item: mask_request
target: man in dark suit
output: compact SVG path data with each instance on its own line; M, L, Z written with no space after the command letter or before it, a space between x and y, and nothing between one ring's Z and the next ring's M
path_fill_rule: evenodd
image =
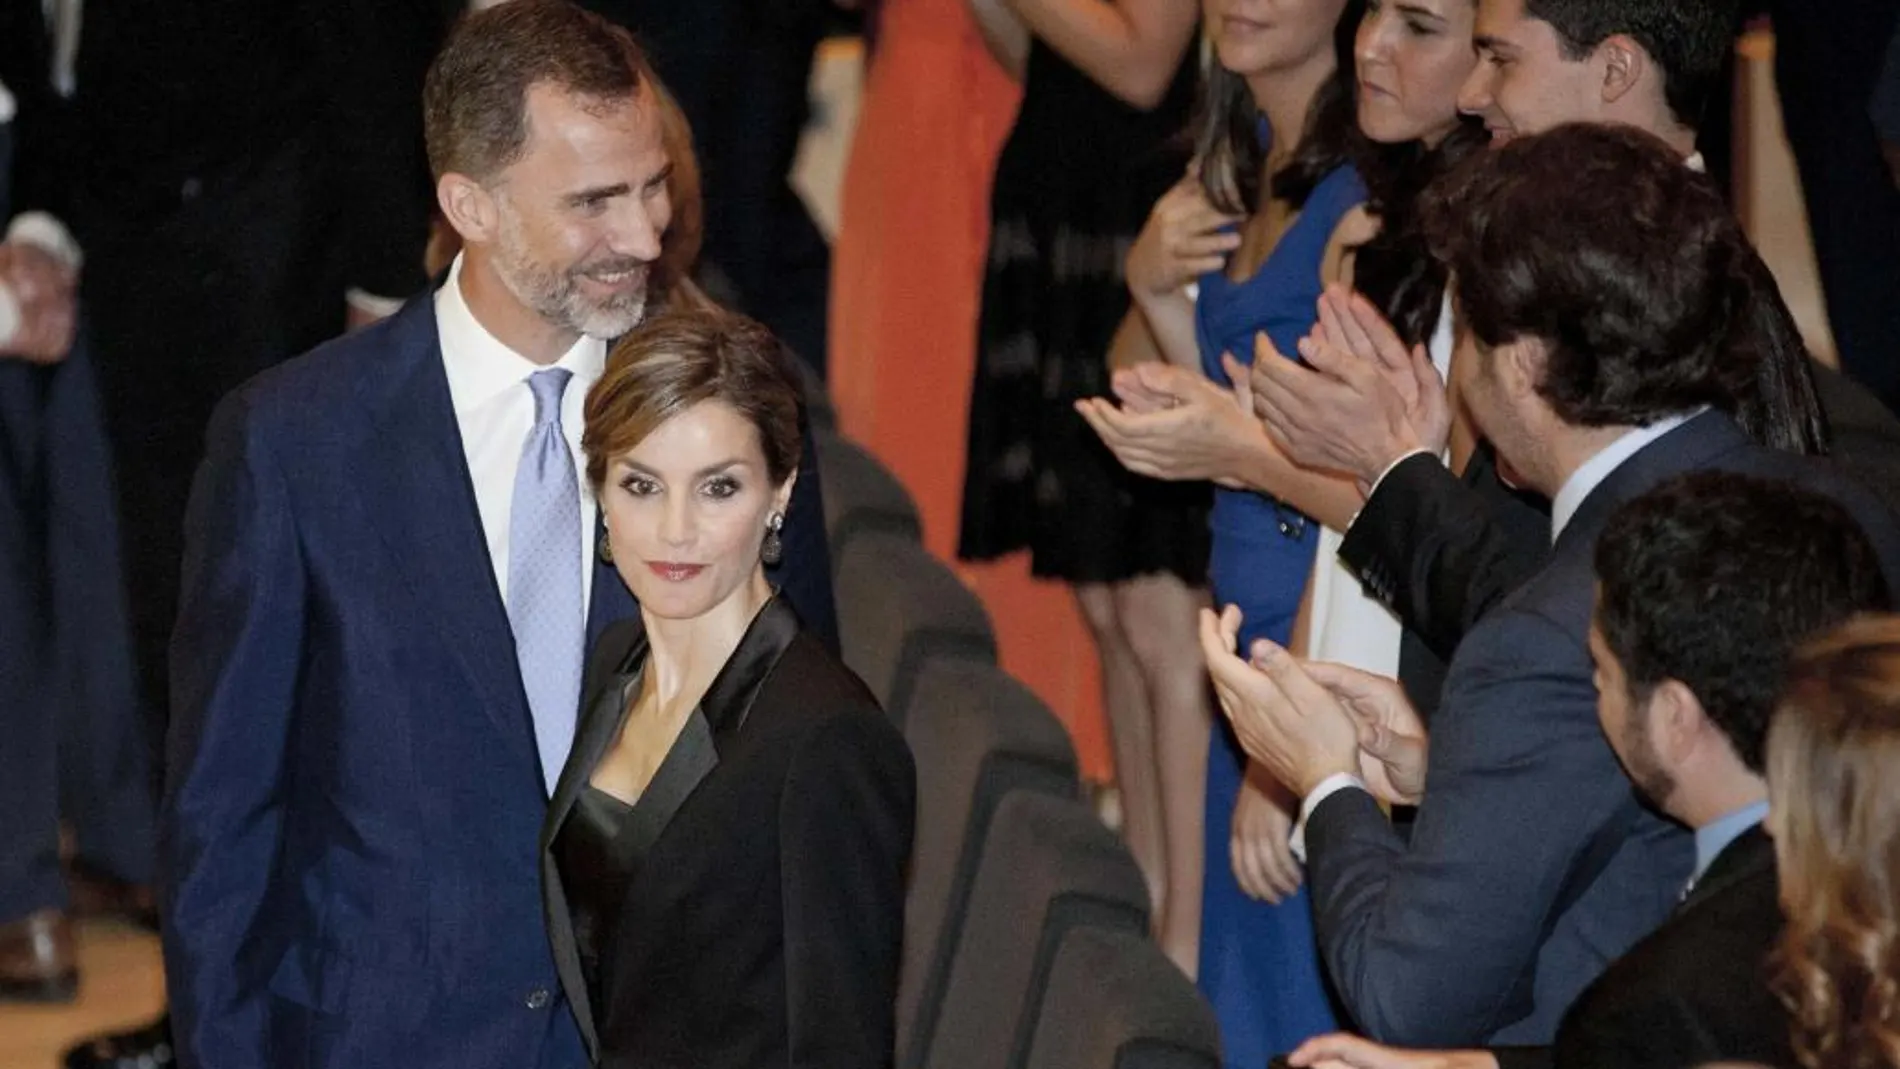
M174 718L163 823L166 965L180 1062L197 1066L584 1066L585 1059L542 925L536 841L551 789L572 741L585 643L636 608L610 567L596 563L597 511L576 477L582 394L603 366L606 344L642 317L669 212L666 155L650 72L627 35L562 0L516 0L465 19L431 68L424 103L439 205L464 244L446 284L381 322L258 377L219 406L189 511L184 595L174 642ZM784 593L820 634L834 633L824 532L803 471L784 528Z
M1397 396L1375 376L1342 368L1339 375L1311 375L1289 362L1266 363L1252 381L1268 429L1298 463L1356 474L1369 489L1367 501L1340 544L1340 557L1404 623L1413 645L1400 673L1406 678L1429 672L1430 653L1447 660L1476 621L1543 566L1549 546L1524 540L1524 503L1501 486L1489 443L1483 444L1461 481L1436 461L1440 443L1413 426ZM1476 44L1486 55L1464 90L1462 104L1503 139L1580 121L1625 123L1664 138L1694 166L1698 122L1718 93L1735 0L1480 0ZM1900 422L1864 389L1828 367L1812 364L1815 391L1830 428L1832 457L1895 509L1900 507Z
M1750 310L1729 298L1727 265L1749 253L1745 237L1715 190L1666 145L1626 126L1571 126L1516 140L1481 156L1426 207L1436 251L1456 279L1462 331L1455 373L1476 423L1524 485L1552 498L1552 563L1487 615L1460 643L1430 737L1430 774L1409 843L1396 833L1361 780L1357 730L1343 715L1310 715L1275 701L1239 705L1223 694L1247 748L1301 795L1304 843L1321 950L1347 1010L1363 1031L1383 1041L1415 1046L1548 1044L1565 1009L1608 963L1665 919L1692 867L1688 838L1637 804L1598 725L1587 638L1593 604L1592 547L1615 507L1673 476L1709 468L1799 479L1839 500L1870 534L1890 575L1900 575L1900 528L1869 494L1797 456L1756 446L1720 408L1732 406L1732 382L1754 380L1727 339ZM1216 667L1258 675L1214 648ZM1267 649L1265 663L1283 671L1289 655Z
M78 978L69 916L77 909L133 906L148 923L156 802L132 678L112 481L90 355L78 328L78 249L43 199L57 180L58 155L49 138L57 129L49 54L38 4L28 10L0 9L0 307L0 637L0 737L7 740L0 785L0 998L70 999ZM63 874L58 840L62 816L74 834L76 873Z
M1759 826L1768 801L1763 762L1767 731L1789 657L1800 642L1862 612L1884 611L1891 601L1875 553L1850 516L1836 503L1791 484L1722 473L1700 473L1664 484L1619 509L1598 540L1595 552L1599 594L1591 641L1598 672L1600 721L1627 772L1649 801L1696 831L1696 868L1681 903L1664 925L1609 967L1567 1012L1553 1047L1444 1052L1406 1051L1343 1035L1318 1038L1293 1054L1291 1063L1321 1069L1585 1069L1684 1069L1717 1060L1793 1065L1787 1017L1767 986L1765 961L1782 928L1773 846Z

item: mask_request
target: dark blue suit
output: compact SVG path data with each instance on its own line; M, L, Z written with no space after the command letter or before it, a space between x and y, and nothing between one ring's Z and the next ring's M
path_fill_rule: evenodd
M166 965L182 1062L199 1067L579 1067L586 1063L542 924L537 838L548 803L505 610L492 574L442 364L432 300L421 296L388 321L260 375L219 406L188 512L184 595L172 649L174 715L162 833ZM786 527L786 595L808 619L834 621L816 480L802 473ZM597 566L589 636L636 610L611 567Z
M1599 728L1587 637L1594 599L1593 545L1614 509L1675 475L1714 469L1792 480L1836 498L1861 522L1879 552L1891 584L1900 577L1900 527L1881 503L1823 463L1755 446L1727 416L1709 412L1675 429L1622 464L1582 502L1544 570L1486 615L1460 642L1432 728L1429 780L1408 846L1364 791L1342 790L1316 807L1307 825L1308 869L1322 954L1348 1010L1362 1030L1383 1042L1424 1047L1549 1044L1566 1008L1603 969L1668 917L1691 870L1693 849L1685 831L1629 804L1631 788ZM1591 880L1587 861L1600 834L1612 849Z

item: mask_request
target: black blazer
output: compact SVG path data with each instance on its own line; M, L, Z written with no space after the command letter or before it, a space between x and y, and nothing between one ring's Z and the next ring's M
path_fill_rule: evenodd
M1772 841L1758 826L1737 839L1722 852L1668 922L1616 962L1578 1000L1562 1022L1555 1047L1497 1050L1501 1069L1599 1069L1681 1069L1717 1061L1751 1062L1772 1066L1793 1066L1788 1017L1767 986L1766 959L1784 927Z
M541 834L543 899L558 972L590 1053L603 1066L751 1069L767 1065L837 1069L890 1066L894 1056L894 1008L902 927L903 885L914 829L915 776L907 746L862 684L806 632L782 597L763 608L699 705L712 732L716 757L675 804L636 872L612 943L597 949L612 1004L591 1006L553 841L625 718L624 687L645 661L647 646L640 619L628 620L604 632L588 665L582 721Z

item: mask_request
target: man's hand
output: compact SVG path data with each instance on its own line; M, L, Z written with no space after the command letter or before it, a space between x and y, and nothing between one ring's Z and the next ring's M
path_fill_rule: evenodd
M77 275L73 268L36 244L22 241L0 242L0 285L5 285L20 308L21 322L12 337L0 342L0 352L41 364L53 364L63 360L72 348L76 327L76 295Z
M1359 730L1342 705L1306 672L1296 657L1265 639L1254 643L1251 664L1236 656L1237 637L1243 616L1238 608L1230 605L1218 618L1211 610L1202 610L1200 631L1203 650L1219 701L1246 753L1302 799L1333 774L1359 775Z
M1361 759L1361 776L1375 795L1392 805L1416 805L1422 799L1427 765L1427 735L1417 712L1397 681L1336 664L1305 661L1305 672L1338 700L1357 725Z
M1265 768L1249 763L1236 801L1230 835L1230 860L1237 883L1247 896L1277 905L1297 892L1304 878L1291 849L1292 809L1298 805Z
M1086 398L1074 406L1126 469L1137 474L1169 481L1211 480L1233 488L1242 487L1249 459L1255 450L1271 447L1259 422L1243 407L1244 384L1230 392L1194 371L1162 363L1146 363L1115 373L1113 387L1122 406L1103 398Z
M1420 449L1442 451L1449 434L1450 417L1444 387L1423 345L1408 349L1375 307L1362 297L1335 286L1319 299L1319 324L1298 346L1306 366L1284 358L1265 334L1259 335L1252 384L1254 408L1276 443L1296 462L1311 468L1345 472L1369 488L1394 460Z
M1454 1051L1416 1051L1384 1046L1356 1036L1341 1033L1317 1037L1306 1042L1288 1057L1288 1062L1299 1069L1498 1069L1497 1059L1487 1051L1476 1050Z

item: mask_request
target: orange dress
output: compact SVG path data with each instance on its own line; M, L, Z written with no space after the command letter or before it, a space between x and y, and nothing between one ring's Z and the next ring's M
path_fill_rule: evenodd
M1021 89L989 55L964 0L885 0L842 190L842 219L833 255L828 376L843 430L887 464L918 500L928 549L954 563L965 462L965 440L990 213L990 187L998 155L1012 127ZM1004 668L1035 690L1068 724L1087 776L1106 779L1110 767L1093 649L1065 585L1032 580L1024 554L993 563L953 566L984 600L997 629Z

